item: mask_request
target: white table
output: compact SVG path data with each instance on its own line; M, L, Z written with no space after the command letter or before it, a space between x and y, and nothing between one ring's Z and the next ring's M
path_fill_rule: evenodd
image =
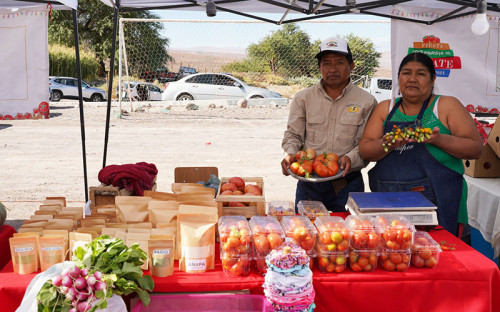
M468 186L468 200L467 200L469 224L480 231L484 239L491 244L494 250L494 257L496 258L500 256L500 178L474 178L464 175L466 181Z

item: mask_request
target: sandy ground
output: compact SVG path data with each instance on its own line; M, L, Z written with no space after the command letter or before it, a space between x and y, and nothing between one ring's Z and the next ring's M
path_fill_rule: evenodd
M241 176L246 177L263 177L264 181L266 200L294 200L296 179L282 175L280 164L282 157L281 142L289 111L288 106L250 106L246 108L232 106L212 108L202 107L198 110L187 110L183 105L166 110L164 104L152 102L150 106L144 106L142 112L131 112L118 117L119 110L114 102L112 107L106 165L145 162L156 164L159 171L157 179L157 191L171 192L175 167L192 166L216 166L219 170L219 177ZM65 196L69 206L83 206L85 202L85 193L79 108L77 101L50 102L51 119L44 120L0 121L0 199L9 209L7 218L11 223L28 218L38 207L46 196ZM103 164L106 111L106 103L84 103L88 186L99 186L97 175Z

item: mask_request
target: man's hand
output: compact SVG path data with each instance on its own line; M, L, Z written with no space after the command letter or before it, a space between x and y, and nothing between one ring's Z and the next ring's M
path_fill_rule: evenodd
M341 176L344 177L349 173L349 172L351 168L351 162L350 158L346 155L340 157L339 162L340 160L340 168L341 170L345 170L343 175Z
M282 169L282 173L286 176L290 175L289 171L288 171L291 164L292 163L295 161L295 155L293 154L289 154L285 156L281 163Z

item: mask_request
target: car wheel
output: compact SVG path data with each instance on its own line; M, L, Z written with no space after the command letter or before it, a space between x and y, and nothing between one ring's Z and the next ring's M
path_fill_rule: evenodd
M90 99L93 102L99 102L103 101L103 96L100 94L93 94Z
M249 98L251 99L261 99L264 97L260 95L254 95Z
M175 99L178 101L183 101L194 100L193 96L189 94L185 93L184 93L180 95Z
M57 90L54 90L52 93L52 101L53 101L57 102L61 100L62 96L62 92Z

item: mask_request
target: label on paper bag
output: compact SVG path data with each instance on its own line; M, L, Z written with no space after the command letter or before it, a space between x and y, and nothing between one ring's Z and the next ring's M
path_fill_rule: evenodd
M200 271L205 272L206 270L206 259L187 259L186 262L186 270L187 272Z
M170 254L170 250L168 249L156 249L154 250L153 251L153 255L168 255Z

